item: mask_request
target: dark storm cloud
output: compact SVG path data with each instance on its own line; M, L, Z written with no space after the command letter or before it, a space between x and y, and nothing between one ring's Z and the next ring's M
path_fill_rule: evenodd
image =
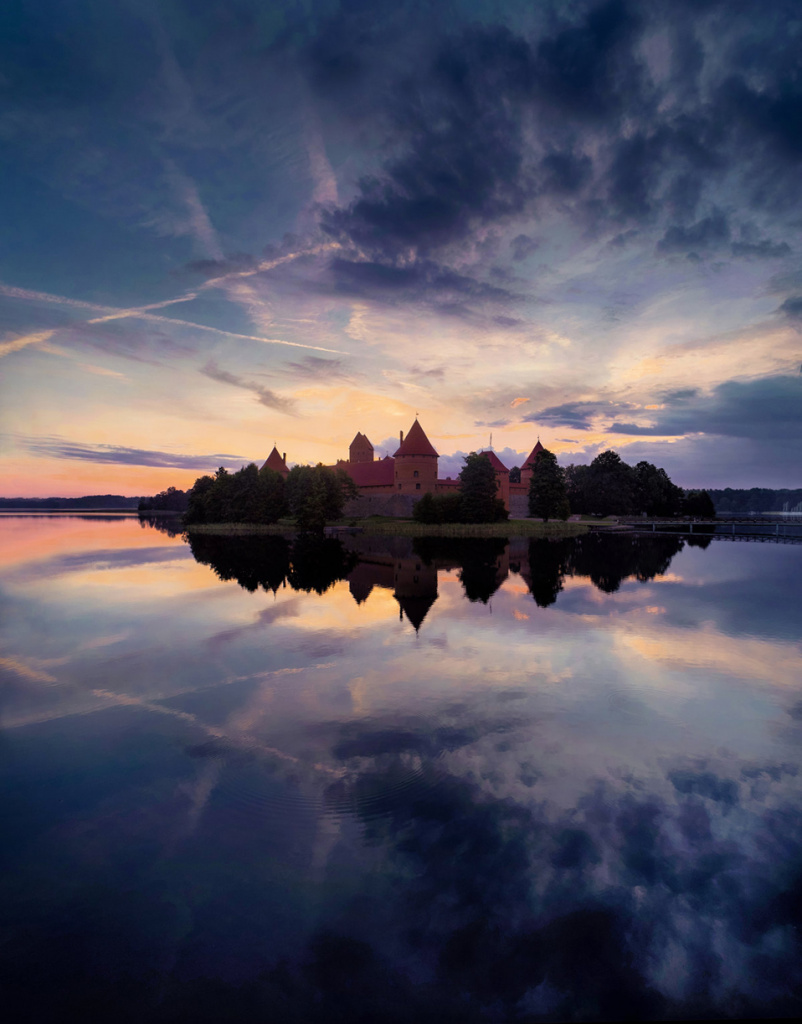
M776 260L790 254L789 242L755 232L751 210L775 219L780 236L788 227L779 212L799 202L792 175L802 157L798 128L802 92L795 65L794 4L781 3L764 15L759 33L747 6L684 4L679 18L676 4L641 5L612 1L546 6L526 33L494 24L445 26L435 18L428 39L416 35L416 77L400 72L410 37L395 42L387 31L392 18L377 19L381 29L369 28L358 7L344 9L310 50L310 76L331 108L357 96L358 121L386 139L387 158L359 182L352 202L321 211L321 228L342 243L349 256L339 267L340 285L364 294L437 287L417 266L421 260L448 266L451 248L475 238L477 231L506 227L556 207L593 232L608 232L615 246L651 231L658 255ZM526 260L537 244L528 233L515 234L507 251L513 262ZM378 30L387 49L381 70L372 51ZM648 57L650 45L664 48L663 72ZM491 270L481 257L470 273L479 281ZM474 284L464 301L504 297L478 293ZM724 183L728 183L726 211L720 204Z
M760 440L786 441L799 436L802 429L802 379L798 376L775 376L752 381L728 381L718 385L708 397L690 394L668 408L657 413L652 427L623 422L613 422L609 429L617 433L643 436L654 435L673 436L692 433L702 433Z
M296 415L295 404L292 400L280 395L258 383L220 369L213 360L209 360L201 369L200 372L211 379L251 392L263 406L291 415Z
M673 225L667 229L663 237L656 246L659 253L681 253L691 257L698 257L700 253L719 249L730 240L730 227L726 217L720 210L715 210L711 215L686 227Z
M22 439L23 446L34 455L62 459L73 459L99 463L199 470L207 471L221 465L238 468L249 461L246 457L222 453L203 455L186 455L112 445L90 445L51 437Z
M776 243L768 239L763 239L758 241L737 241L732 243L731 251L734 256L742 256L757 259L779 259L791 254L791 247L785 242Z
M362 297L373 296L390 302L400 299L408 301L411 297L429 301L442 308L453 307L458 310L472 301L509 302L517 297L508 290L482 282L430 260L419 260L408 266L397 266L386 262L333 259L330 264L335 290L343 294Z
M785 300L779 308L779 311L792 320L802 319L802 296L793 296Z
M522 421L555 426L565 426L580 429L589 429L592 420L601 415L615 415L623 406L600 400L598 401L584 401L568 402L526 414Z

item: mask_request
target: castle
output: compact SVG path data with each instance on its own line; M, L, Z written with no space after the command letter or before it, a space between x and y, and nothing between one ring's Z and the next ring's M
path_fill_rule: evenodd
M344 470L357 485L361 498L401 496L405 501L392 503L407 506L426 493L444 493L460 488L460 480L449 478L438 478L438 454L416 418L406 436L401 431L398 447L392 456L376 459L373 446L365 435L358 431L349 447L349 460L340 460L331 468ZM534 460L543 447L539 439L521 468L520 483L510 483L509 470L492 450L479 452L488 458L495 471L497 493L508 511L526 504ZM274 446L264 465L286 477L289 471L286 462L286 452L282 456ZM385 501L371 503L375 505L387 505Z

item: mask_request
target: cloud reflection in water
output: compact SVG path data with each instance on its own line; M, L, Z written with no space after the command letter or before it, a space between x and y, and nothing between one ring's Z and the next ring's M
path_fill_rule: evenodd
M0 595L13 614L2 631L6 768L4 865L17 879L8 901L14 957L4 960L3 983L32 1016L113 1005L156 1021L208 1020L503 1020L792 1015L800 1009L799 927L802 910L802 835L798 754L802 730L794 673L801 638L789 611L777 621L750 604L753 593L781 587L788 606L802 549L718 543L690 549L675 537L476 545L356 538L349 548L298 549L280 538L192 539L203 584L188 586L180 539L149 530L139 559L103 556L105 607L69 537L46 552L54 575L84 574L81 591L53 588L34 621L31 602L48 573L17 566ZM95 565L110 545L103 528L97 530ZM736 628L748 615L750 636Z

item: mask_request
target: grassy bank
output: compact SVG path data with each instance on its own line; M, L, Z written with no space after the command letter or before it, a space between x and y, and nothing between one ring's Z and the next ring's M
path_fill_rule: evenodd
M192 524L185 526L185 532L189 533L223 535L256 535L260 534L273 535L284 535L295 532L295 523L291 520L281 520L274 524L230 523Z
M364 533L371 535L388 535L418 537L448 537L452 538L483 537L571 537L586 533L589 528L584 524L573 522L544 522L527 520L517 520L488 524L422 524L411 521L397 521L372 523L368 521L358 524L364 527Z
M468 538L506 537L574 537L588 532L588 525L583 523L551 521L547 523L531 520L517 520L488 524L422 524L409 520L402 520L385 517L376 517L371 519L339 521L328 526L343 528L355 527L365 535L384 536ZM223 535L285 534L295 532L294 521L282 520L275 524L194 524L187 527L187 532Z

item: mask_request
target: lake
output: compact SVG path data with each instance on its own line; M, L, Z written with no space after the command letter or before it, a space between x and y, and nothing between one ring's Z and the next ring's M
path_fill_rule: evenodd
M0 517L2 991L13 1020L418 1022L796 1015L802 1008L801 640L802 545L627 535L557 541L446 541L367 537L290 544L279 536L182 538L175 528L123 516L8 516Z

